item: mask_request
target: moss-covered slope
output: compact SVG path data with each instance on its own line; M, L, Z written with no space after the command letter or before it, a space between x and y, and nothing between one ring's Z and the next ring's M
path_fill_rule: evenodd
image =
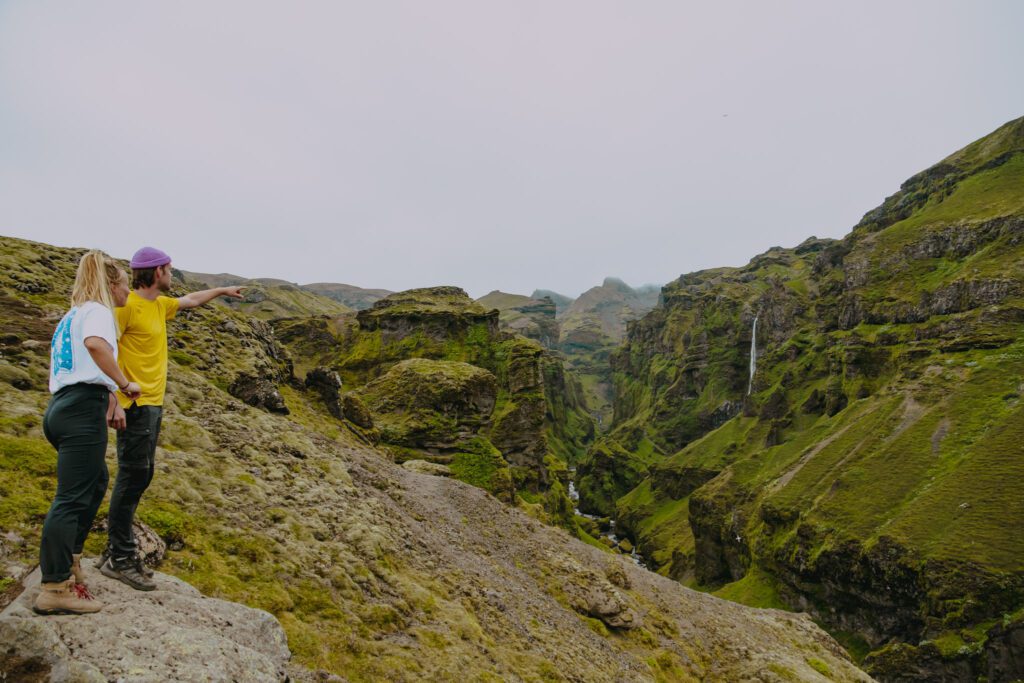
M219 304L229 306L248 315L267 320L288 317L311 316L318 315L337 316L350 312L351 308L329 297L323 296L298 285L281 280L268 278L256 279L248 279L228 274L214 275L182 271L183 280L196 288L240 285L246 287L243 291L244 298L240 300L232 299L217 300Z
M679 579L723 590L734 599L809 608L838 634L853 632L881 678L896 678L918 654L935 675L985 674L984 633L1024 605L1024 332L1024 119L1018 119L908 181L841 240L809 240L794 249L772 249L741 268L725 268L686 275L662 289L663 305L630 327L623 347L611 358L615 383L615 428L580 465L581 495L593 508L616 514L657 569ZM751 381L751 349L756 318L756 370ZM944 643L936 658L924 640ZM627 495L615 495L640 478Z

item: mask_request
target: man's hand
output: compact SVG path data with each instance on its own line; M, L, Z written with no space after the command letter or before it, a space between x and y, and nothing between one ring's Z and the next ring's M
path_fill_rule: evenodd
M119 403L115 403L112 411L108 410L107 422L108 426L118 431L123 431L126 427L126 415L124 410Z
M232 286L228 287L221 287L193 292L178 298L179 310L188 310L205 304L219 296L224 296L239 299L243 298L242 290L246 287L238 286Z
M123 389L119 390L128 398L134 400L138 398L141 394L141 388L139 384L135 382L129 382Z

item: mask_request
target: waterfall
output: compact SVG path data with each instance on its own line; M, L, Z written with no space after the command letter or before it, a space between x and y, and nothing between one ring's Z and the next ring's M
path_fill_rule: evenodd
M752 390L752 384L756 368L757 351L756 346L756 335L758 316L755 315L753 323L750 356L750 376L748 388L748 395L750 395Z

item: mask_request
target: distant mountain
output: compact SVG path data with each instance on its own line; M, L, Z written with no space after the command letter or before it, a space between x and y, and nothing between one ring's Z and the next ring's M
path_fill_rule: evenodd
M314 316L318 315L337 316L349 313L352 309L332 299L307 290L298 285L284 280L269 278L250 279L226 273L216 274L208 274L180 271L188 281L210 287L235 286L245 286L244 299L240 300L221 298L218 302L253 316L269 320L282 318Z
M392 291L383 289L366 289L351 285L339 283L313 283L302 285L303 289L339 302L350 308L357 310L363 310L369 308L377 301L393 293Z
M560 318L562 325L561 342L563 346L580 345L590 347L601 337L617 343L623 339L628 321L639 319L657 305L660 288L652 285L634 289L618 278L607 277L600 286L589 289L571 303Z
M541 342L546 347L553 348L559 341L559 325L556 319L556 304L550 297L533 298L522 295L510 294L495 290L475 301L488 309L499 309L501 328Z

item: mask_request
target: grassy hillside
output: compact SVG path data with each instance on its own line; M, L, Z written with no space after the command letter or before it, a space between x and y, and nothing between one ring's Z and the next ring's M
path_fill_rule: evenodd
M615 428L580 465L581 498L603 512L614 512L660 572L753 604L808 607L838 635L848 634L881 679L895 680L913 665L936 676L986 673L985 636L1024 606L1024 455L1021 438L1024 355L1024 119L1016 120L908 181L842 240L809 240L794 249L773 249L743 266L688 274L663 288L663 305L632 326L622 347L612 358L615 386ZM751 383L749 356L757 318L757 369ZM624 496L602 482L638 482Z

